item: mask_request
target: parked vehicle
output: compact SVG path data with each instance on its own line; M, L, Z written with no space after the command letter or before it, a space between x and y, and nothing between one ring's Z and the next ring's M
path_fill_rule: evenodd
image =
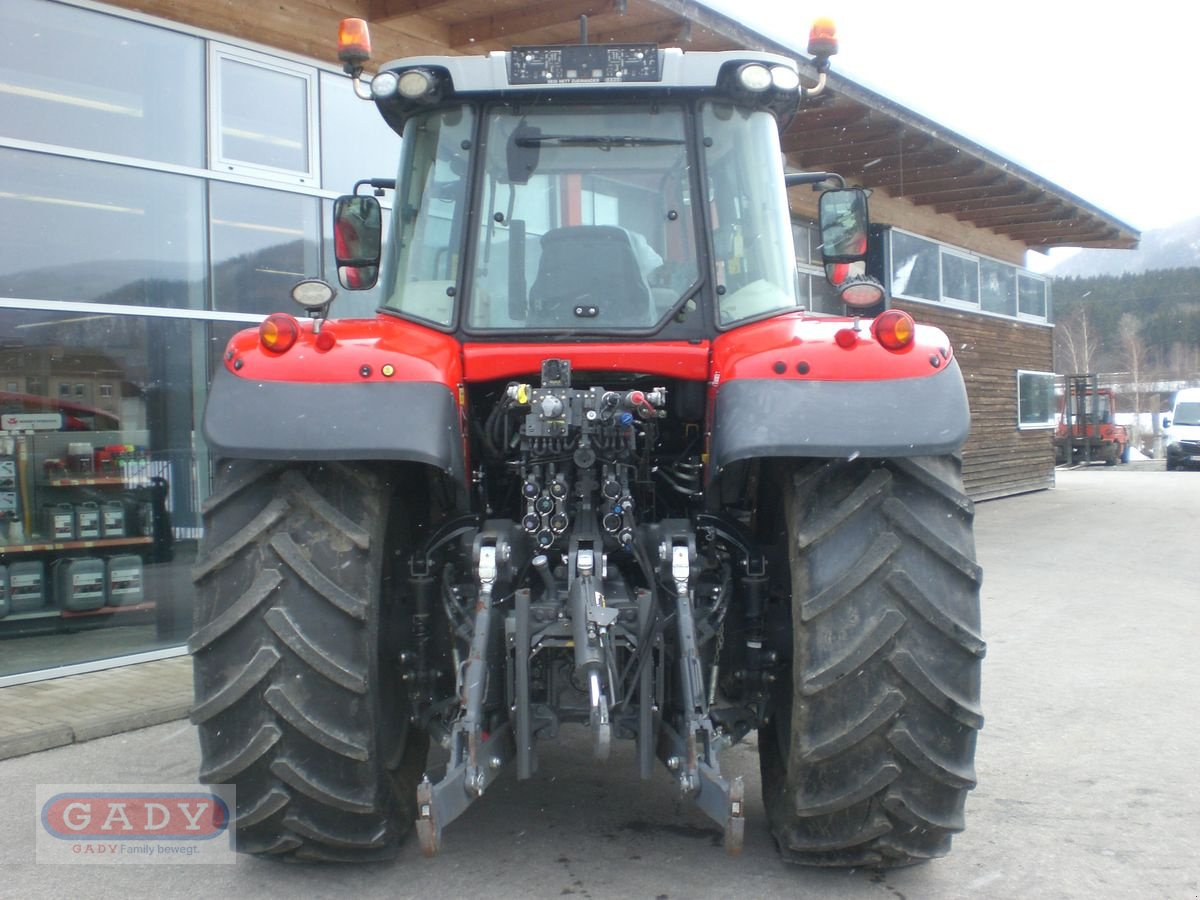
M722 773L719 752L757 729L766 815L785 859L822 866L900 866L946 853L973 784L982 655L972 502L962 492L959 451L970 425L963 379L947 336L888 306L872 275L866 196L827 172L786 175L780 167L779 129L803 103L819 102L833 34L816 29L810 46L821 80L804 88L793 60L759 52L686 52L647 45L524 47L483 57L423 57L390 62L364 85L365 25L344 22L342 58L360 91L403 138L398 178L368 179L336 203L334 232L344 288L382 287L383 306L374 320L328 319L333 287L305 280L293 292L309 318L277 314L231 339L210 394L204 427L218 463L197 567L196 700L204 781L237 784L236 835L242 851L282 857L365 860L390 855L413 823L427 855L507 765L525 780L539 767L538 747L568 725L588 728L595 765L607 762L613 740L633 740L639 777L652 778L657 758L685 795L724 830L727 850L740 850L746 812L742 779ZM786 186L819 185L824 261L849 315L817 316L798 306ZM373 192L393 192L390 239L382 248L383 208Z
M1200 466L1200 388L1191 388L1178 391L1175 397L1171 415L1164 423L1167 430L1166 445L1166 466L1167 470L1196 466Z
M1099 387L1097 375L1091 374L1064 375L1065 389L1060 401L1059 417L1055 435L1056 465L1102 462L1109 466L1129 462L1130 438L1128 428L1115 422L1117 408L1113 390Z

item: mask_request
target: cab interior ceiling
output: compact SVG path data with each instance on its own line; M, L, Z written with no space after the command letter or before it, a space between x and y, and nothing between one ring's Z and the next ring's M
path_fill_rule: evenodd
M109 0L113 4L219 32L235 31L266 45L332 62L337 20L362 15L371 23L373 54L368 73L384 62L407 56L449 54L477 55L522 44L568 44L580 41L580 16L587 16L590 43L648 42L702 51L756 49L795 58L808 85L817 77L812 63L800 53L692 0L296 0L296 5L314 14L299 27L292 18L281 18L276 5L265 0L244 0L236 13L206 0ZM1064 247L1129 249L1138 245L1138 230L1041 177L839 75L835 55L824 102L795 116L782 139L786 156L795 169L836 171L852 184L867 187L995 233L1036 250Z

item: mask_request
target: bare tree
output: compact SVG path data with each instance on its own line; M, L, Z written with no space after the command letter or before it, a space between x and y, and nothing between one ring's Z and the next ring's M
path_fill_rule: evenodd
M1090 317L1087 306L1083 304L1077 304L1056 326L1055 349L1059 369L1068 373L1087 373L1092 371L1100 344L1100 339Z
M1118 322L1118 334L1124 365L1129 374L1134 417L1133 434L1134 445L1138 446L1140 442L1142 402L1142 383L1146 362L1147 350L1141 335L1140 323L1137 316L1131 313L1124 313Z

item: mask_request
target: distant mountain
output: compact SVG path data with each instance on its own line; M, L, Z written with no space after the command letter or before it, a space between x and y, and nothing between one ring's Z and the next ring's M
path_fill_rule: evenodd
M1056 265L1046 273L1055 278L1076 277L1118 276L1162 269L1185 268L1200 266L1200 217L1170 227L1143 232L1139 248L1135 250L1118 250L1086 249Z

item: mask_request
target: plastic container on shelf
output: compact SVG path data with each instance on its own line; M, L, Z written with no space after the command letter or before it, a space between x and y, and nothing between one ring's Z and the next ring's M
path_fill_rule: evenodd
M44 507L45 525L47 536L54 541L70 541L75 539L75 509L71 503L59 503Z
M130 606L145 603L144 570L142 559L134 555L113 556L107 560L107 576L106 580L107 602L108 606Z
M99 505L92 501L85 501L78 504L76 508L76 537L80 540L93 540L101 537L101 518Z
M40 561L23 561L11 563L8 569L9 605L11 614L40 611L47 606L47 596L44 564Z
M0 564L0 618L7 616L10 611L10 602L7 567Z
M65 610L74 611L89 611L99 609L105 605L106 596L105 585L106 573L105 560L97 558L62 559L54 563L56 596L60 607Z
M101 536L106 539L127 537L126 512L124 503L118 500L108 500L101 505Z
M88 475L92 474L94 469L94 453L93 444L86 442L73 442L68 444L67 454L69 467L72 472L77 474Z

